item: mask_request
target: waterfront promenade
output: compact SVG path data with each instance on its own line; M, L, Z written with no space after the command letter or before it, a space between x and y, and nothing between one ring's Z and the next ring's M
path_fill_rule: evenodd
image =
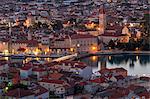
M75 58L78 59L90 56L104 55L150 55L150 51L120 51L112 50L114 51L110 50L102 50L104 51L100 51L91 53L83 53L77 54L79 55Z
M145 54L143 55L147 54L150 55L150 51L121 51L111 50L113 51L109 50L104 51L106 50L102 51L99 51L95 53L93 53L91 54L98 55L108 55L106 54L111 55L125 54Z
M56 56L46 55L24 55L25 58L31 57L32 58L37 58L35 57L40 58L57 58L55 60L59 61L57 60L61 61L62 58L62 60L73 59L71 58L76 59L78 59L90 56L105 55L150 55L150 51L119 51L113 50L115 51L109 50L102 50L104 51L100 51L91 53L78 53L77 55L77 53L70 55L65 55L61 56L57 55ZM0 54L0 57L12 57L13 56L14 58L14 55L9 54L9 55Z

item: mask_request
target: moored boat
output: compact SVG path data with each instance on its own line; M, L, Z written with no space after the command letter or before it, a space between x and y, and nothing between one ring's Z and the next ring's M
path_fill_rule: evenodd
M15 59L25 59L25 55L23 54L15 54L10 56L12 57L10 58Z

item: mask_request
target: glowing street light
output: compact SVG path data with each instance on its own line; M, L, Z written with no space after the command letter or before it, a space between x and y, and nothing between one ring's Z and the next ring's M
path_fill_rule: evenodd
M77 44L77 47L80 47L80 44Z
M97 56L92 56L92 61L95 61L93 62L97 61Z
M96 46L95 48L93 45L92 50L96 50Z
M70 51L73 52L74 50L74 48L70 48Z
M96 52L97 50L97 46L92 46L91 48L91 52Z

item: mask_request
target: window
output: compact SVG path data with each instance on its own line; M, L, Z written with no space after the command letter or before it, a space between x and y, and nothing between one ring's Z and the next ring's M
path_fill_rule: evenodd
M146 99L145 96L142 96L142 99Z

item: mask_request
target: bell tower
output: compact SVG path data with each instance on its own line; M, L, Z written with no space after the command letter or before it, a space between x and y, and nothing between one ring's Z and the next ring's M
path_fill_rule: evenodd
M104 34L106 26L106 15L104 6L103 4L99 11L99 32L100 36L102 34Z

